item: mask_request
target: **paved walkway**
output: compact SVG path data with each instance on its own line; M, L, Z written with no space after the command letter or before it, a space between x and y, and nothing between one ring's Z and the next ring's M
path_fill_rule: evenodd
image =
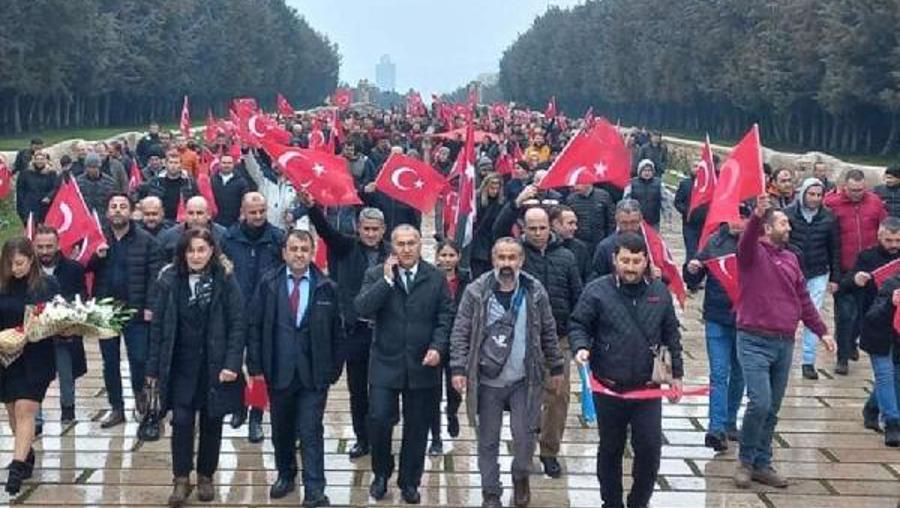
M900 450L885 448L881 436L862 428L860 410L871 388L867 358L852 364L850 377L832 376L833 357L821 353L819 382L801 380L798 356L776 433L776 466L792 480L788 490L757 487L741 492L729 480L735 464L735 447L719 456L703 446L707 410L705 397L690 397L678 405L664 404L664 445L661 472L652 506L660 507L897 507L900 496ZM44 406L48 421L36 446L38 454L35 476L11 503L46 506L164 506L171 488L169 439L143 444L135 439L137 424L132 422L108 431L100 429L98 420L106 406L99 351L95 344L88 344L89 373L78 382L77 424L60 428L57 385L52 385ZM601 503L595 474L597 431L580 423L579 385L574 379L569 421L562 448L562 462L567 474L557 481L536 474L532 481L534 507L599 507ZM251 445L246 440L246 427L236 432L226 425L214 502L205 506L299 506L301 499L297 492L275 503L268 499L268 488L275 478L272 444ZM345 452L353 441L347 393L343 379L331 390L326 417L326 461L329 495L334 506L391 506L403 504L395 486L383 503L370 502L366 491L371 478L369 458L351 463ZM422 491L424 506L480 507L480 493L474 437L463 416L463 430L458 440L445 439L446 456L427 459ZM706 384L708 368L699 312L702 297L698 294L690 300L683 318L687 384ZM5 421L0 426L0 462L10 461L12 446L11 432ZM508 471L511 459L508 448L500 459L503 470ZM681 243L675 231L666 234L673 247ZM503 439L511 440L507 427ZM512 485L508 473L503 483ZM1 493L0 503L8 501Z

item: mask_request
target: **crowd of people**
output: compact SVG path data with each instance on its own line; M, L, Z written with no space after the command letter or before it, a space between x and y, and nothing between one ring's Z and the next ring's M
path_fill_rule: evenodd
M648 506L656 481L662 445L662 398L681 399L684 368L678 314L659 267L652 264L642 227L661 228L669 200L682 215L686 258L682 271L689 290L706 289L702 307L711 380L706 445L720 452L740 441L735 483L788 486L772 465L772 436L790 372L795 333L802 320L803 377L818 379L817 340L835 348L820 314L826 292L834 297L837 359L833 372L845 376L863 348L871 359L876 389L863 412L865 426L885 433L886 445L900 446L900 403L895 381L900 374L892 312L900 302L900 278L892 277L878 287L874 273L900 256L900 166L887 168L883 185L868 190L864 173L851 169L834 182L828 167L768 169L769 193L741 205L741 220L723 224L702 248L698 245L707 210L690 208L693 173L681 181L672 199L662 180L671 160L660 134L635 129L624 134L632 156L632 179L624 190L606 183L543 191L538 185L579 124L531 112L504 118L479 113L484 139L476 146L477 191L472 243L463 248L445 233L445 213L435 210L435 259L423 258L422 213L380 191L373 181L392 152L420 158L448 176L465 142L462 137L437 136L448 128L465 126L460 115L448 126L435 116L350 108L340 114L344 136L332 146L345 158L363 205L323 207L310 193L295 187L267 153L222 133L206 145L151 127L133 148L124 141L76 145L73 153L51 161L39 138L15 157L16 211L23 222L43 223L61 181L75 179L87 205L101 216L106 244L83 266L60 253L57 230L40 224L29 237L7 240L0 255L0 329L21 325L24 306L56 295L110 297L138 311L123 330L135 419L146 419L155 392L171 426L173 489L168 505L183 506L195 488L198 501L212 501L225 416L236 429L246 424L249 442L263 442L265 410L269 412L277 475L269 496L280 499L295 490L300 472L306 507L328 506L324 457L325 407L330 387L345 377L355 441L347 452L351 460L372 455L371 498L384 499L395 469L402 500L417 505L426 455L444 454L443 436L459 436L461 406L476 431L484 508L502 507L499 456L504 411L511 413L513 505L529 506L532 459L536 452L544 474L555 479L565 474L559 458L569 404L571 362L587 366L599 388L593 394L599 421L598 475L604 507ZM41 432L40 405L52 380L58 377L63 424L76 421L75 382L86 370L83 340L74 336L26 345L24 355L0 372L0 396L7 407L16 442L5 490L15 495L34 468L33 437ZM121 375L121 339L100 340L108 408L100 426L106 430L127 421ZM333 123L322 128L314 111L282 119L295 146L308 147L312 135L335 136ZM708 268L708 261L735 254L741 283L736 299ZM634 454L631 493L623 500L622 464L628 434ZM245 387L265 384L268 404L244 401ZM632 400L623 393L663 387L660 397ZM198 191L197 178L209 175L214 203ZM398 463L392 451L394 425L403 421ZM670 377L658 379L655 366L667 357ZM499 171L503 158L520 153L510 171ZM736 416L745 393L749 402L741 426ZM204 149L215 156L215 170L201 162ZM129 170L135 166L142 172L138 186Z

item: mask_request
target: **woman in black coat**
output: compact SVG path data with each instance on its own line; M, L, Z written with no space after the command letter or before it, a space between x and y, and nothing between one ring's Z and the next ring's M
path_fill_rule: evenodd
M241 292L230 268L221 265L219 249L208 229L188 229L177 244L174 262L161 271L157 284L158 295L150 327L150 348L147 366L147 385L155 383L159 390L160 404L163 411L173 411L171 444L173 459L174 490L169 499L169 506L180 506L185 503L191 490L189 477L193 462L195 420L199 412L199 446L197 464L197 488L199 501L210 501L215 497L211 478L217 468L221 442L222 416L241 408L242 386L238 379L243 357L245 325Z
M22 481L31 477L35 460L34 452L31 446L35 431L35 417L49 385L55 376L55 364L54 343L51 338L26 344L21 355L6 367L0 367L0 399L6 406L10 425L14 435L14 454L5 489L9 494L18 494ZM43 275L31 242L23 237L15 237L6 241L0 253L0 331L22 325L26 306L48 301L59 291L54 278Z
M455 439L459 434L459 422L457 414L462 400L460 393L453 389L449 369L449 356L443 360L443 374L446 382L435 386L434 405L434 414L431 427L432 442L428 451L429 455L434 456L443 454L440 424L441 418L440 404L443 398L443 390L445 384L447 401L446 409L448 434ZM470 281L463 273L458 270L461 257L461 251L455 243L449 240L445 240L437 245L435 264L445 272L453 303L454 316L466 287Z
M492 269L491 256L491 249L493 245L493 226L505 202L502 177L494 173L489 173L483 180L480 186L476 217L473 232L473 245L470 263L471 276L473 280L482 274Z

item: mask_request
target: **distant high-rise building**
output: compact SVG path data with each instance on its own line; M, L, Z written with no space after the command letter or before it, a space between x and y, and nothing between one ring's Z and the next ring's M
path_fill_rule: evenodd
M379 62L376 66L376 79L375 79L377 87L383 91L394 91L396 86L396 68L395 64L391 62L389 55L382 55Z

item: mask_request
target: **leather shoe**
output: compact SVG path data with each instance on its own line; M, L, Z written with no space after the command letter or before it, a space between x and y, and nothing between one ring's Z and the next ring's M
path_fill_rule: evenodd
M245 422L247 418L248 408L244 408L232 414L230 424L233 429L237 429L241 427Z
M275 483L274 483L270 489L270 499L279 499L294 491L296 487L294 479L285 477L279 476Z
M490 493L482 493L482 508L503 508L503 506L499 495Z
M816 370L814 365L808 364L802 364L802 374L803 378L810 380L818 380L819 376Z
M378 501L382 500L386 496L388 487L387 486L388 479L386 476L376 475L375 476L369 488L369 493L372 498Z
M860 356L858 347L854 346L850 353L849 358L850 360L855 362L859 360Z
M419 504L421 500L420 493L416 487L403 487L401 490L401 494L402 498L406 504Z
M348 455L350 459L357 459L365 456L369 454L369 446L367 443L357 442L349 449Z
M330 499L322 492L312 492L305 495L302 505L305 508L314 508L325 507L330 506Z
M454 438L458 437L460 432L460 426L458 417L454 415L448 415L447 420L447 430L449 435Z
M552 478L560 478L562 473L562 468L558 461L555 457L539 457L542 464L545 475Z
M266 436L262 429L262 421L256 421L252 418L250 418L250 429L247 433L247 440L253 443L262 443L262 441Z
M111 410L107 415L105 419L101 423L101 428L106 429L114 427L121 424L125 423L126 420L125 415L123 410Z
M848 360L838 360L834 370L835 374L842 375L848 375L849 371Z

